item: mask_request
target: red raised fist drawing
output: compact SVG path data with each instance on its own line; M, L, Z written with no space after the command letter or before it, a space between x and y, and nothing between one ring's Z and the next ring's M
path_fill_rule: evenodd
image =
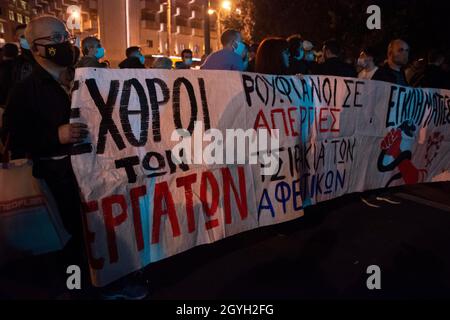
M381 143L381 149L385 151L387 155L389 155L395 158L398 157L401 151L400 149L400 145L402 140L401 129L392 129L385 137Z

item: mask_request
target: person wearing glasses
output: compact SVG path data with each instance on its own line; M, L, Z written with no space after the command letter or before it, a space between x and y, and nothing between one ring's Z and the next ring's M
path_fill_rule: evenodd
M44 16L35 19L30 22L25 31L25 36L34 59L36 63L30 76L15 86L12 91L4 115L4 124L9 135L10 147L12 158L30 157L33 161L33 176L45 180L54 197L65 227L72 237L68 245L71 249L81 243L82 235L80 211L80 200L78 196L78 189L70 161L70 149L73 143L82 141L87 135L87 127L82 124L69 124L71 102L69 94L70 90L70 83L68 79L71 74L69 68L73 66L75 55L71 39L64 24L55 17ZM72 256L68 260L75 264L80 262L73 249L64 251Z
M25 24L20 24L15 29L15 40L19 45L20 51L18 51L17 47L14 43L7 44L3 51L6 51L6 57L5 62L0 64L0 114L2 114L4 110L6 102L11 92L12 88L14 88L17 83L22 81L31 74L33 66L35 62L33 58L24 34L26 26ZM5 140L4 134L0 133L0 139ZM11 50L16 53L11 57ZM10 49L7 49L9 45ZM2 122L0 118L0 123Z
M81 123L70 123L71 101L70 91L73 80L73 69L77 56L74 41L63 22L55 17L51 16L41 16L31 20L26 29L25 35L36 63L31 75L13 89L4 117L5 126L10 135L10 145L12 153L18 153L25 154L33 159L33 176L45 180L54 197L66 230L73 236L63 251L63 263L60 274L65 274L68 265L77 265L84 269L84 274L88 274L84 253L81 213L81 202L76 179L71 165L70 156L72 145L83 142L89 133L86 125ZM148 292L146 287L123 282L113 287L104 288L103 294L105 298L116 297L127 299L137 299L144 298Z

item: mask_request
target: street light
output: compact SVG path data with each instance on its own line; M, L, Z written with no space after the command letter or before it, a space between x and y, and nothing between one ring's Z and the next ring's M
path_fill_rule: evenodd
M230 11L232 9L232 5L231 1L223 1L221 5L222 8L228 11Z
M68 17L67 24L68 28L72 30L72 34L74 35L74 30L77 29L81 31L82 31L81 10L82 9L78 6L72 5L67 8L67 14L69 14L69 19Z
M76 11L75 11L71 13L71 18L75 19L79 19L80 17L80 12Z
M218 10L215 10L211 8L208 9L208 14L211 15L215 13L217 14L217 23L218 39L220 39L222 32L222 25L221 21L222 17L222 11L224 10L228 12L230 12L232 9L232 2L228 0L223 0L225 1L222 1L220 6L219 6Z

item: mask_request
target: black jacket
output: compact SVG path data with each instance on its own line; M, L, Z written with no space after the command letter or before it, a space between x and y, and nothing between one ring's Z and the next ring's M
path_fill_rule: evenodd
M139 58L135 57L131 57L124 60L119 64L119 68L122 69L145 69L145 66L140 62Z
M308 74L308 66L306 61L304 60L298 60L294 58L290 58L289 67L289 74L295 75L296 74Z
M316 75L328 75L333 76L350 77L357 78L357 73L354 67L350 65L335 57L336 58L331 58L327 59L324 63L318 64L312 69L312 73Z
M5 106L11 89L13 85L13 80L14 60L6 60L0 63L0 106Z
M372 78L372 80L376 80L383 81L399 85L408 86L408 82L407 82L405 74L403 70L399 71L396 71L390 68L388 64L386 63L378 69L375 73Z
M450 89L448 86L447 76L443 70L439 67L434 65L427 65L422 74L417 77L417 81L411 84L414 86L417 87L427 88Z
M22 81L31 75L33 68L36 63L34 58L32 55L31 51L29 50L22 49L22 54L18 56L15 60L13 74L13 80L12 80L14 85Z
M66 155L70 154L71 145L63 145L59 143L58 128L64 124L68 124L70 119L71 101L69 95L51 75L40 66L36 64L31 75L12 90L4 115L4 125L6 130L10 136L10 146L13 156L16 155L22 156L27 155L34 159Z
M7 101L9 95L16 84L22 81L31 75L35 61L30 51L22 49L23 53L15 58L14 60L9 60L5 61L0 64L0 105L5 105Z
M255 72L255 67L256 59L254 58L252 59L250 59L248 65L248 67L246 71L249 72Z
M88 67L93 68L105 68L105 65L99 62L96 58L88 56L84 56L75 64L75 68L84 68Z

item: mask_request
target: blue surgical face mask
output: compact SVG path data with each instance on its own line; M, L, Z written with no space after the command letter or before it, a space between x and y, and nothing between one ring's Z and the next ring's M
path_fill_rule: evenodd
M23 49L28 50L30 50L30 47L27 40L25 38L21 37L22 38L19 38L20 47Z
M105 49L102 47L98 48L97 47L97 51L95 55L96 59L100 59L104 57L105 53Z
M236 43L238 44L236 48L235 47L234 52L240 56L242 56L243 53L245 49L245 44L243 42L239 41Z
M305 57L306 61L311 61L309 62L315 61L315 57L314 53L310 52L308 52Z
M142 65L146 64L145 63L145 55L144 57L141 53L141 55L139 55L139 60Z
M302 60L304 56L304 50L300 48L299 51L299 55L295 56L294 59L298 60Z

